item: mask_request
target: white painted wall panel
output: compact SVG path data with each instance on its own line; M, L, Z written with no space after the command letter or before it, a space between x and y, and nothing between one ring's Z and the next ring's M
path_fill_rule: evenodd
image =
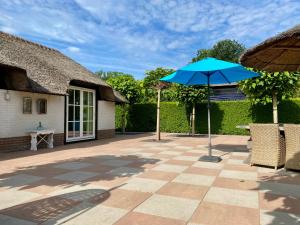
M34 128L38 126L39 120L43 126L55 129L56 133L64 133L64 96L49 95L43 94L25 92L15 91L9 91L10 97L10 101L6 101L4 95L5 97L6 90L0 89L0 138L10 137L23 136L27 135L26 131ZM47 99L47 114L37 114L36 105L36 100L39 98L43 98ZM32 97L32 114L23 114L23 97Z
M104 130L111 129L115 129L115 104L114 102L102 101L98 101L98 130Z

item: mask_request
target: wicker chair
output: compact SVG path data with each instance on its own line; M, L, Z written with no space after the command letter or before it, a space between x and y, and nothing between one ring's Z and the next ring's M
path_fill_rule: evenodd
M285 161L285 143L284 138L280 135L279 126L278 124L250 124L250 131L252 139L252 149L250 163L251 165L255 164L274 167L276 171L277 167L284 165Z
M291 169L300 170L300 125L290 124L285 124L284 126L286 142L286 159L285 168L287 169Z

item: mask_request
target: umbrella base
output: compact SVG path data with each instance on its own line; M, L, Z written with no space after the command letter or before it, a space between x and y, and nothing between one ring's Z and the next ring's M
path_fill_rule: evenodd
M200 157L199 161L210 162L218 163L219 162L222 160L220 157L216 156L209 156L205 155L205 156Z

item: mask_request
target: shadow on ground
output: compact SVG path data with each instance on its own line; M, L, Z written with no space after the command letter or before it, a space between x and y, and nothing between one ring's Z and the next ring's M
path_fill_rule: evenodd
M47 221L47 224L57 224L58 221L73 219L79 215L86 212L109 198L112 190L124 185L130 177L143 172L147 166L158 163L158 159L140 157L135 155L124 155L120 156L110 155L98 155L100 156L78 158L69 160L58 160L57 162L29 167L18 168L16 171L0 175L0 187L9 190L21 190L35 193L39 193L42 188L50 190L47 196L52 196L36 200L6 208L0 210L0 214L16 217L20 219L30 220L39 224Z
M300 224L300 192L298 188L300 183L300 171L291 171L282 169L273 173L267 174L260 177L258 184L258 189L262 192L260 202L262 208L267 208L265 215L261 218L262 224L267 225L295 225ZM293 185L294 189L289 189L289 187L285 184ZM299 159L299 152L294 157Z

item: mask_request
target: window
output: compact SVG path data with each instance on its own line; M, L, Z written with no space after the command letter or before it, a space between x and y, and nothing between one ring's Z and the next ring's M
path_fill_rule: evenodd
M23 114L31 114L32 112L32 98L30 97L24 97L23 100Z
M47 112L47 100L45 99L38 99L37 102L37 113L40 114L46 114Z

